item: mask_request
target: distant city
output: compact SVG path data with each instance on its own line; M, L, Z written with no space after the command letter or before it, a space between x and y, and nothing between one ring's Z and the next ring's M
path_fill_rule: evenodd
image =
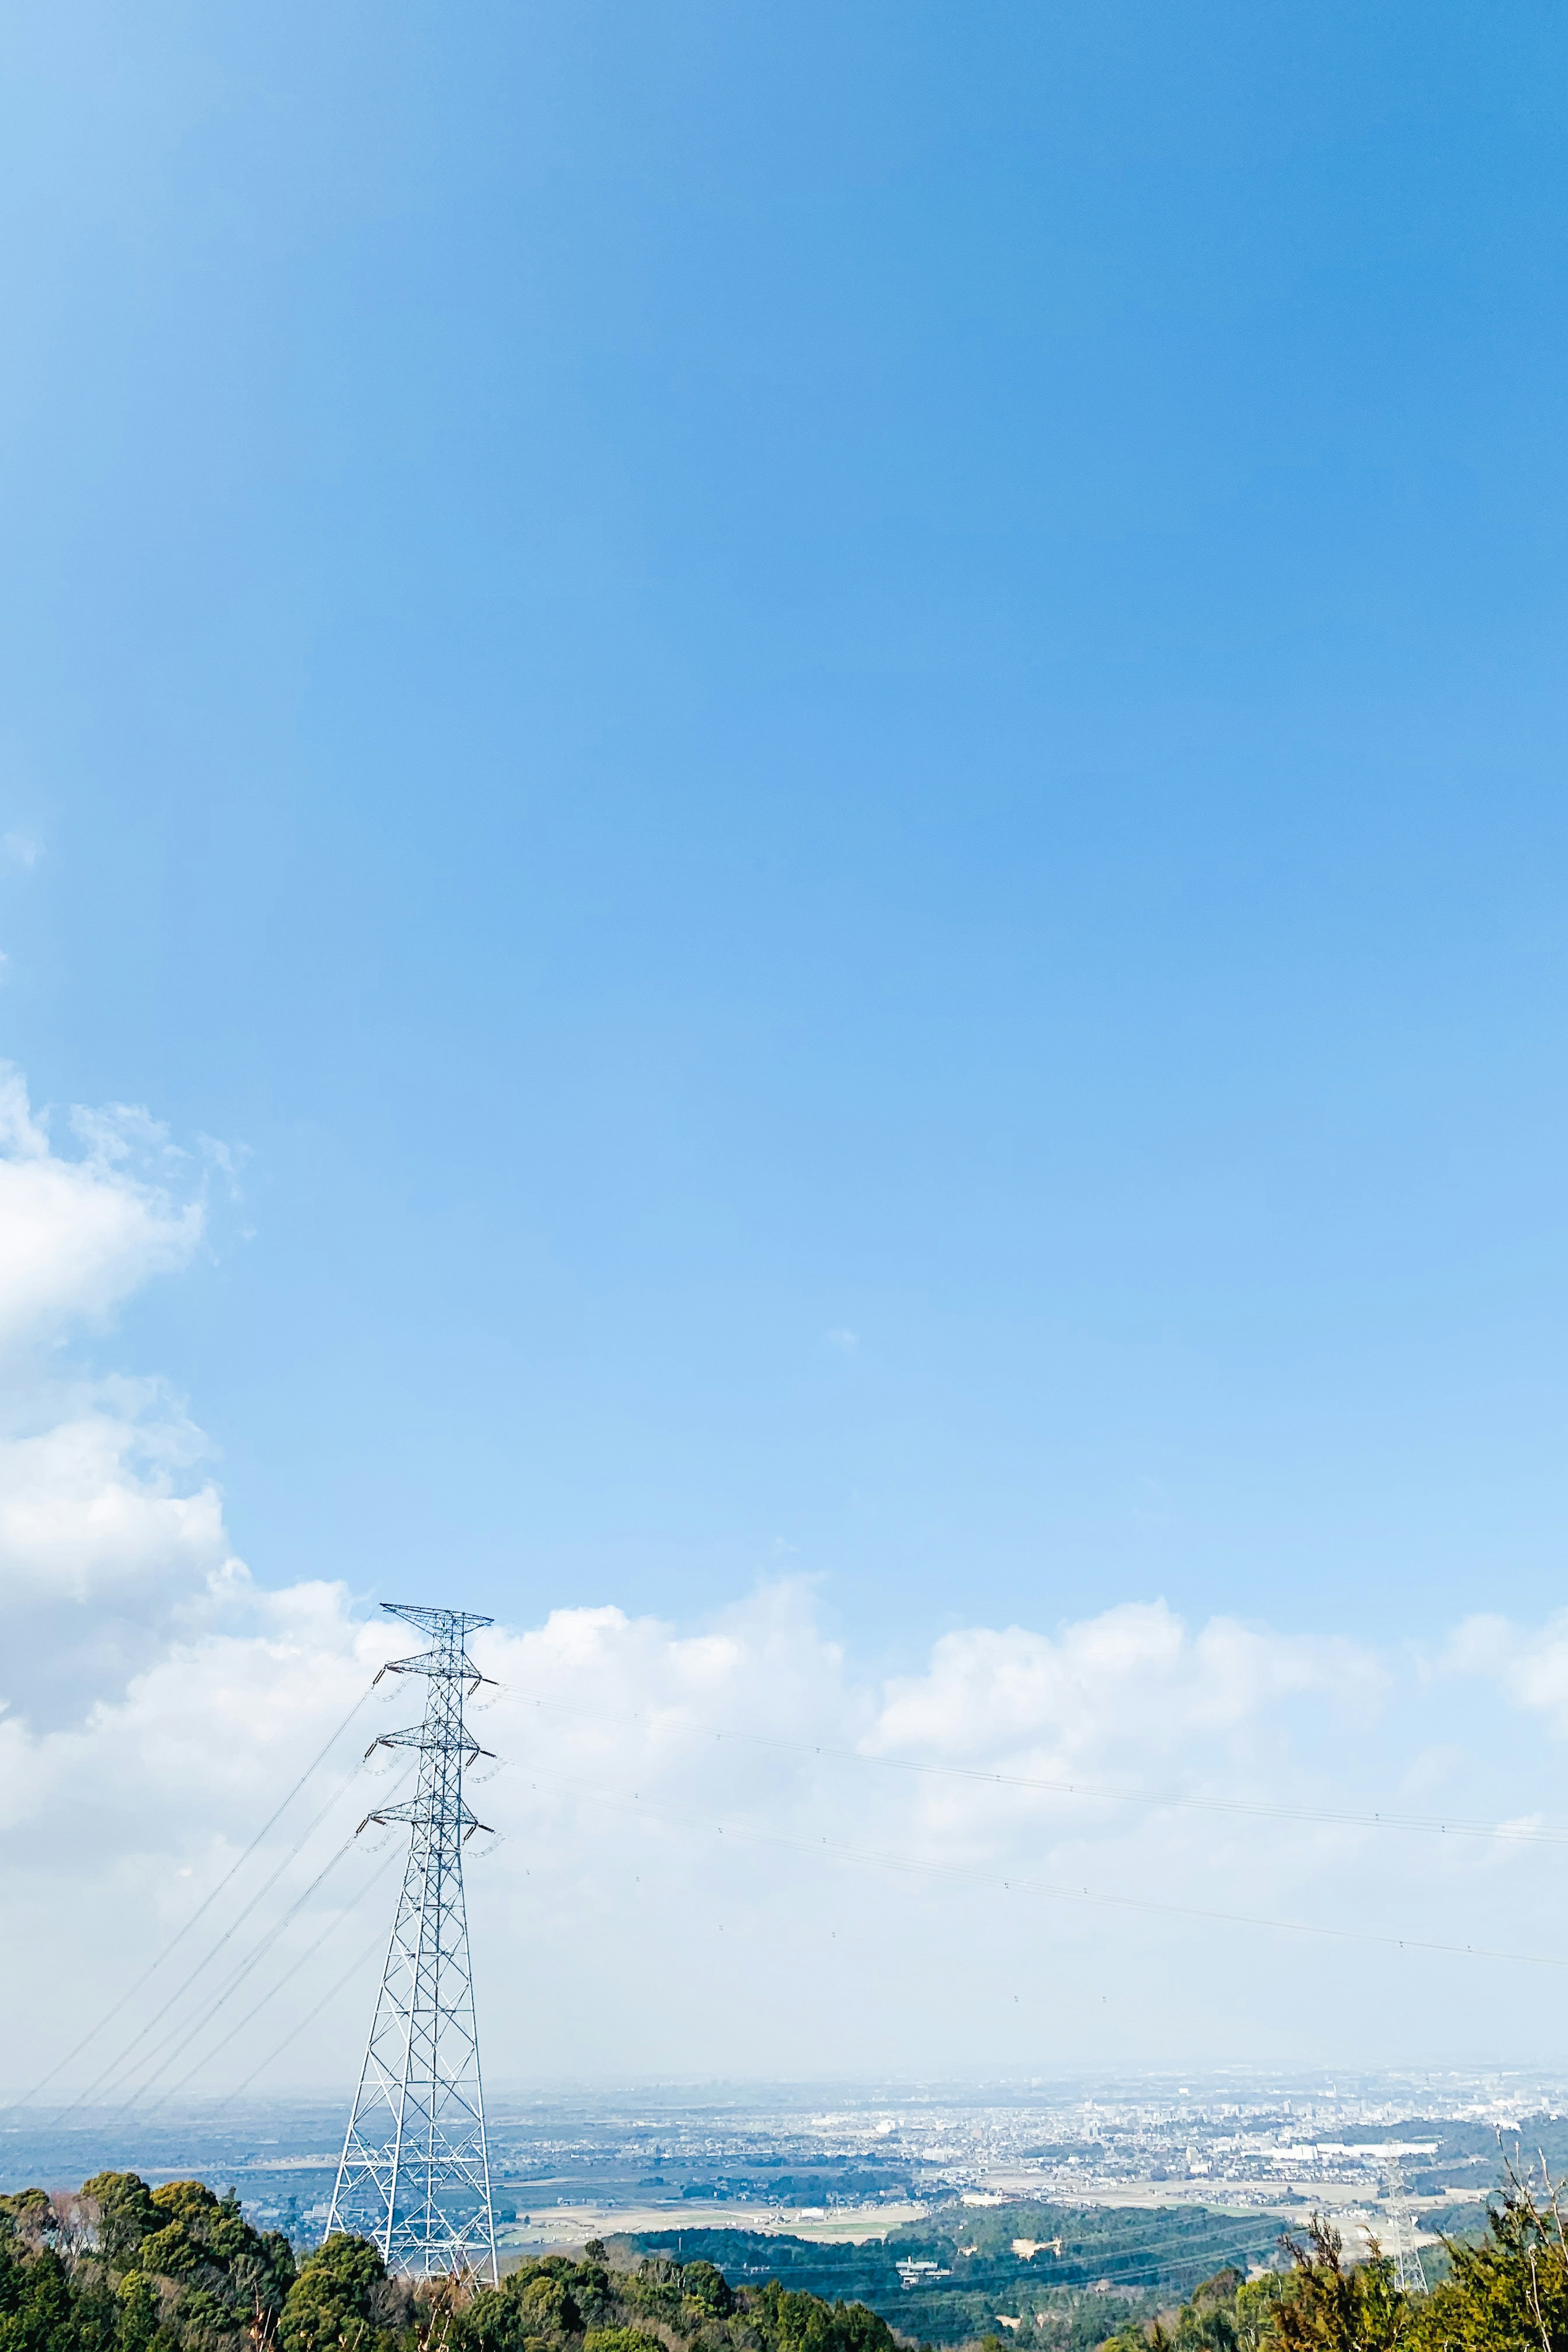
M1500 2178L1500 2150L1519 2137L1522 2162L1536 2164L1538 2142L1557 2170L1568 2154L1568 2075L1422 2074L1131 2078L1068 2083L636 2086L492 2095L489 2138L499 2245L514 2252L579 2246L591 2237L729 2229L847 2243L879 2237L941 2206L1035 2201L1079 2206L1200 2205L1214 2212L1299 2218L1310 2208L1331 2209L1343 2229L1382 2225L1390 2157L1398 2160L1423 2234L1467 2204L1476 2209ZM325 2222L346 2105L342 2100L249 2106L244 2115L201 2106L140 2123L133 2114L13 2115L4 2132L0 2189L69 2187L105 2167L132 2168L153 2181L188 2177L237 2190L248 2217L310 2244Z

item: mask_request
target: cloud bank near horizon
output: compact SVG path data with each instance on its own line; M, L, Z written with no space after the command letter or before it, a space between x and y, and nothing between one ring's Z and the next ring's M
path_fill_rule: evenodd
M1287 1631L1219 1617L1190 1626L1158 1599L1120 1600L1054 1628L963 1626L942 1634L912 1672L871 1673L830 1638L810 1580L766 1580L697 1628L582 1605L477 1637L490 1689L475 1726L502 1760L473 1798L500 1836L475 1843L470 1894L488 2069L494 2081L645 2075L1058 2073L1078 2065L1546 2056L1536 2019L1555 2012L1552 1969L1399 1948L1400 1938L1556 1956L1558 1847L1333 1817L1381 1811L1533 1828L1568 1722L1568 1613L1540 1628L1484 1613L1394 1654L1339 1628ZM115 2070L137 2007L57 2084L150 2105L173 2095L346 2082L357 2060L400 1852L395 1832L351 1835L396 1766L358 1752L417 1697L396 1677L366 1695L376 1666L413 1643L335 1581L270 1588L233 1556L199 1428L158 1380L95 1369L116 1308L204 1246L202 1170L142 1112L121 1108L44 1119L12 1071L0 1076L0 1863L9 1918L5 1991L41 2063L67 2051L213 1889L224 1888L184 1949L192 1963L279 1864L279 1878L166 2029ZM246 1844L353 1709L328 1758L231 1885L223 1883ZM232 1960L249 1963L242 1986L221 2000ZM274 1942L261 1939L325 1870Z

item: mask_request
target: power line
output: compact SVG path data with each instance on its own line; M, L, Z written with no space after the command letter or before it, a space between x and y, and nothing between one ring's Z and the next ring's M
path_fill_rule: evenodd
M354 1844L355 1831L335 1850L319 1873L233 1973L196 2022L191 2026L176 2025L148 2056L154 2057L173 2042L185 2048L210 2025L254 1969L276 1943L290 1923ZM162 2065L137 2087L122 2112L127 2113L153 2087L164 2069ZM349 1905L333 1915L322 1937L362 1899L366 1889L363 1885ZM406 1777L406 1768L391 1783L395 1790ZM164 2093L164 2100L174 2094ZM154 2106L165 2103L161 2098Z
M236 2088L218 2103L219 2106L230 2105L297 2040L348 1983L351 1978L366 1967L373 1957L384 1948L384 1937L378 1929L376 1936L330 1989Z
M1513 1842L1568 1844L1568 1831L1505 1824L1489 1824L1379 1811L1357 1811L1290 1806L1253 1800L1206 1798L1179 1791L1129 1790L1086 1780L1040 1778L897 1757L871 1755L861 1750L711 1726L693 1726L706 1737L846 1761L883 1769L1157 1808L1173 1807L1329 1825L1402 1830ZM500 1683L497 1688L536 1707L584 1720L652 1721L652 1710L635 1710L611 1718L603 1708L579 1708Z
M195 2075L210 2063L259 2013L317 1953L370 1892L383 1879L395 1856L388 1856L369 1876L350 1902L332 1915L320 1935L237 2024L144 2113L149 2116L179 2094Z
M584 1784L542 1775L532 1785L561 1788L634 1816L657 1817L724 1836L821 1856L826 1854L901 1873L955 1878L1059 1900L1121 1909L1130 1909L1351 1942L1560 1969L1568 1968L1568 1958L1526 1954L1366 1930L1331 1927L1119 1895L959 1864L887 1853L829 1841L797 1838L738 1824L701 1822L637 1796L628 1801Z
M353 1846L357 1831L345 1839L306 1887L235 1969L196 2022L189 2027L176 2022L141 2063L144 2064L174 2043L181 2049L203 2032ZM162 2064L135 2089L122 2112L127 2112L151 2089L165 2068ZM394 1790L406 1778L406 1768L393 1780Z
M1178 2261L1173 2250L1185 2241L1175 2237L1166 2242L1146 2237L1110 2244L1101 2249L1089 2246L1064 2252L1055 2258L1057 2265L1094 2271L1100 2276L1110 2275L1115 2266L1131 2262L1168 2270L1204 2265L1215 2259L1215 2249L1198 2254L1183 2254ZM1217 2215L1208 2207L1191 2207L1194 2227L1205 2227L1215 2236L1249 2234L1249 2223L1234 2216ZM1010 2275L1005 2284L1037 2288L1077 2284L1077 2281L1060 2279L1055 2267L1037 2271L1032 2261L1027 2271ZM952 2290L976 2291L997 2282L984 2280L972 2281L955 2274ZM980 2263L1005 2259L1000 2253L971 2257ZM1278 2224L1272 2234L1280 2235L1288 2225L1278 2216L1268 2217ZM1173 2249L1170 2262L1163 2259L1163 2242ZM1166 2206L1159 2210L1179 2213L1183 2209ZM1261 2231L1266 2218L1259 2213L1257 2226ZM1028 2203L1037 2201L1022 2198L1008 2202ZM1040 2200L1044 2203L1056 2203L1057 2200ZM945 2291L940 2284L933 2291Z
M267 1880L157 2011L146 2021L110 2065L53 2118L52 2128L109 2083L127 2065L136 2049L222 1950L306 1844L335 1801L365 1768L363 1758L346 1773Z
M1051 2267L1018 2273L1005 2281L969 2279L954 2273L950 2281L919 2280L915 2292L972 2292L1015 2284L1020 2290L1077 2285L1079 2281L1060 2279L1057 2265L1094 2272L1099 2276L1113 2276L1117 2266L1131 2262L1164 2273L1184 2268L1205 2267L1216 2259L1216 2250L1164 2260L1163 2243L1177 2247L1184 2241L1174 2236L1167 2242L1143 2237L1099 2248L1082 2245L1061 2252ZM1273 2223L1272 2235L1283 2238L1293 2225L1286 2218L1266 2208L1259 2210L1255 2221L1205 2205L1167 2205L1152 2210L1175 2216L1175 2229L1190 2217L1191 2228L1234 2240ZM1005 2202L1054 2206L1059 2210L1082 2212L1083 2209L1055 2196L1037 2199L1022 2196ZM987 2255L975 2253L977 2263L1005 2259L999 2253ZM709 2226L741 2229L739 2221ZM1151 2208L1133 2209L1150 2219Z
M367 1686L317 1755L228 1871L147 1967L72 2049L42 2076L16 2105L26 2105L109 2025L166 1960L232 1882L337 1742L371 1695Z
M353 1833L331 1854L314 1878L234 1971L193 2025L177 2021L139 2063L146 2066L165 2052L170 2054L132 2091L121 2113L128 2113L153 2086L166 2068L206 2028L300 1911L349 1851L353 1842Z

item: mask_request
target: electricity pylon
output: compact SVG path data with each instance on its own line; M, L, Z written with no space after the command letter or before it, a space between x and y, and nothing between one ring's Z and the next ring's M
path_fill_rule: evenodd
M478 2273L494 2284L498 2277L462 1868L462 1845L480 1824L462 1797L463 1771L483 1750L463 1727L464 1701L483 1680L463 1649L467 1632L494 1621L445 1609L383 1603L431 1637L432 1647L416 1656L390 1662L380 1671L426 1675L428 1686L424 1722L417 1727L386 1734L371 1745L417 1750L419 1780L412 1801L376 1809L363 1822L411 1824L409 1853L382 1983L335 2183L326 2235L354 2231L375 2241L390 2271L410 2275Z
M1396 2282L1401 2290L1426 2293L1427 2284L1415 2239L1415 2227L1406 2197L1399 2161L1390 2157L1386 2165L1388 2190L1386 2204L1394 2226Z

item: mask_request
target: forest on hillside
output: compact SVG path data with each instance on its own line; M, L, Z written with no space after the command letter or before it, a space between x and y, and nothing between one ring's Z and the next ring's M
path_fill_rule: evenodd
M257 2232L236 2200L191 2180L153 2188L132 2173L102 2173L69 2197L32 2189L0 2200L0 2352L895 2352L917 2340L858 2301L832 2301L773 2276L734 2285L713 2262L651 2253L624 2263L596 2242L577 2261L553 2255L524 2263L495 2287L448 2279L416 2284L388 2276L377 2250L363 2238L338 2235L300 2259L281 2234ZM997 2309L972 2335L981 2352L1007 2352L1025 2341L1058 2352L1568 2352L1568 2243L1554 2191L1540 2200L1515 2176L1478 2243L1448 2242L1444 2274L1428 2291L1406 2292L1382 2253L1352 2264L1332 2230L1318 2219L1278 2247L1273 2267L1225 2265L1189 2292L1140 2313L1126 2299L1076 2288L1030 2319Z
M576 2262L554 2256L522 2264L497 2288L447 2280L415 2284L389 2276L378 2251L363 2238L338 2234L301 2258L280 2232L258 2233L245 2219L237 2200L190 2180L153 2188L133 2173L99 2173L74 2196L50 2196L38 2188L0 2199L0 2352L897 2352L893 2333L863 2305L833 2304L772 2282L735 2294L714 2265L645 2260L629 2272L611 2268L596 2242Z
M1265 2213L1238 2218L1188 2205L1121 2209L1021 2200L989 2208L966 2207L956 2200L878 2239L834 2243L733 2230L685 2228L609 2240L612 2256L630 2263L646 2255L710 2260L736 2287L770 2276L827 2299L862 2301L903 2335L937 2346L963 2345L996 2329L1003 2314L1037 2343L1076 2347L1101 2340L1119 2325L1179 2303L1205 2277L1232 2265L1243 2273L1279 2259L1279 2221Z

